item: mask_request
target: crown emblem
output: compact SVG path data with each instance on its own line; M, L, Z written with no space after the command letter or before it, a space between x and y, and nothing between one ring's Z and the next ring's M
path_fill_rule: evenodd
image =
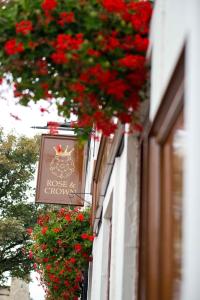
M58 145L55 147L53 147L56 153L56 157L57 156L67 157L71 155L74 150L74 148L73 148L70 150L68 150L68 146L66 146L65 151L62 147L62 145Z

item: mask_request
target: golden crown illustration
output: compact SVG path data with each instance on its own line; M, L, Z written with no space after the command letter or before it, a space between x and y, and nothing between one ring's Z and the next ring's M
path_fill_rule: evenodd
M68 147L67 145L64 151L63 150L61 145L56 146L58 147L53 147L56 153L56 156L63 156L61 157L66 156L70 156L74 150L74 148L72 148L69 152Z

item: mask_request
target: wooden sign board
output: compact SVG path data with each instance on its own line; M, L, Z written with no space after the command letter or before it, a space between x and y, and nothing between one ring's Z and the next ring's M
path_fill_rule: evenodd
M36 203L43 203L69 205L82 206L84 205L82 196L84 185L84 147L79 145L76 137L72 136L56 135L58 136L48 135L42 135L41 139L41 143L39 163L37 183L36 194Z

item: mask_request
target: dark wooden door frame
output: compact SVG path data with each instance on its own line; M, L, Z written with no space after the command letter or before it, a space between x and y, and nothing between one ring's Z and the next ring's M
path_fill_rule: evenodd
M184 100L184 60L185 55L183 50L165 93L163 99L152 124L148 121L141 139L141 190L140 213L139 245L138 272L138 300L161 300L160 295L160 291L159 280L160 276L159 272L160 258L160 220L162 213L160 212L161 184L161 154L163 145L167 138L178 117L183 110Z

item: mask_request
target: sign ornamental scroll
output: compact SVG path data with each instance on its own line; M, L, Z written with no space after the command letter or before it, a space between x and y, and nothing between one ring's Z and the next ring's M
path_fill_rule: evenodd
M42 135L41 140L40 156L39 163L36 194L36 203L43 203L69 205L83 206L83 199L79 196L83 193L84 179L84 147L81 147L78 143L76 137L60 135L56 136L48 135Z

